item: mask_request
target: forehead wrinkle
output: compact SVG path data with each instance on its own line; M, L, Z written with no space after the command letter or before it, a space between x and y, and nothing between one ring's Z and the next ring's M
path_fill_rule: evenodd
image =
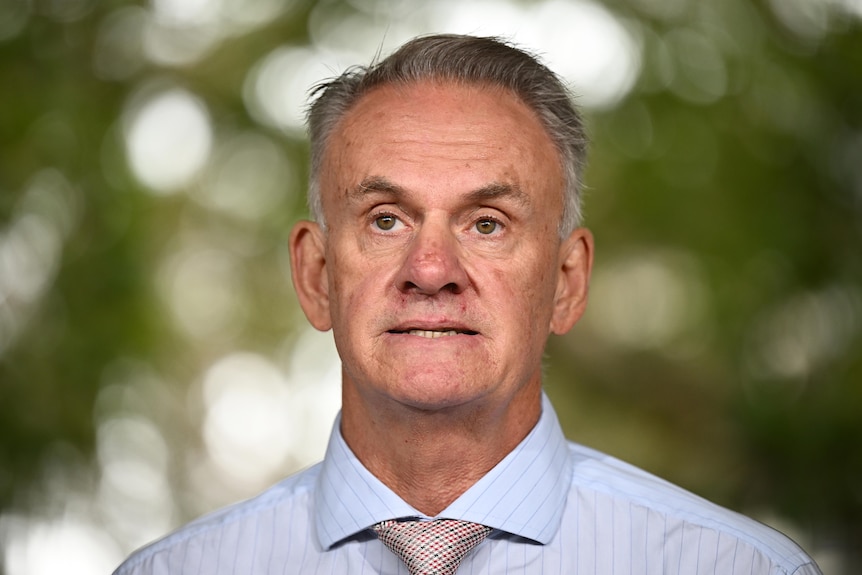
M532 199L517 184L494 182L468 192L464 198L467 204L477 204L495 200L511 200L520 206L529 207ZM412 195L408 190L382 176L371 176L364 179L356 186L348 191L348 200L359 200L372 193L382 193L400 198Z

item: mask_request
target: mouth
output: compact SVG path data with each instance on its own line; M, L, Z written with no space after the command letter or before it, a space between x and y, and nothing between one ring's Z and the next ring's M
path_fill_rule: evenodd
M477 335L476 331L452 328L443 328L439 329L417 329L389 330L387 333L405 335L410 335L430 339L434 339L458 335Z

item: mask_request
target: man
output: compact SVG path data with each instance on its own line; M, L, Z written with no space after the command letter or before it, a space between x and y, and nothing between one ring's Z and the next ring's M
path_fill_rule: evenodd
M593 236L579 225L578 191L585 146L581 120L560 80L532 57L497 40L458 36L419 37L370 69L354 69L318 88L309 116L312 145L310 203L316 222L298 222L290 238L294 284L302 307L314 328L332 331L342 361L343 405L323 463L287 479L255 499L203 518L132 556L116 574L327 573L440 573L722 574L817 574L819 568L792 541L765 526L714 505L635 468L564 439L551 406L541 389L542 357L548 335L567 333L584 311L592 262Z

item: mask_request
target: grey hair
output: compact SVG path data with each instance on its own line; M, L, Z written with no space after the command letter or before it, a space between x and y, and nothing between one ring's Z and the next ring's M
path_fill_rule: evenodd
M587 141L582 118L562 80L534 56L501 39L460 35L434 35L415 38L384 59L369 66L352 66L339 76L312 87L307 117L311 146L311 164L308 199L311 216L325 227L320 188L320 175L328 138L341 120L362 96L380 86L396 84L409 84L427 80L447 81L501 87L512 93L535 112L558 151L565 178L565 198L559 229L561 237L565 237L581 223L581 175L585 169Z

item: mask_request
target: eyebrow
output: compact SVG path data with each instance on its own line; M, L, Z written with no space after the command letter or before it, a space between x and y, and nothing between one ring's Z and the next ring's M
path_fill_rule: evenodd
M520 186L516 184L494 182L469 192L466 196L467 203L479 203L490 200L503 199L511 200L521 206L528 207L531 203L531 199L527 193L522 190ZM381 176L372 176L362 180L359 184L348 192L348 199L358 200L368 194L375 193L389 194L398 197L410 196L410 191Z
M372 176L362 180L358 185L348 191L348 199L360 199L366 195L372 193L384 193L399 196L407 195L407 190L385 178L380 176Z
M491 200L500 199L505 199L513 201L519 205L526 207L530 205L531 199L529 195L520 188L517 184L503 183L492 183L472 191L466 196L469 200L475 203Z

